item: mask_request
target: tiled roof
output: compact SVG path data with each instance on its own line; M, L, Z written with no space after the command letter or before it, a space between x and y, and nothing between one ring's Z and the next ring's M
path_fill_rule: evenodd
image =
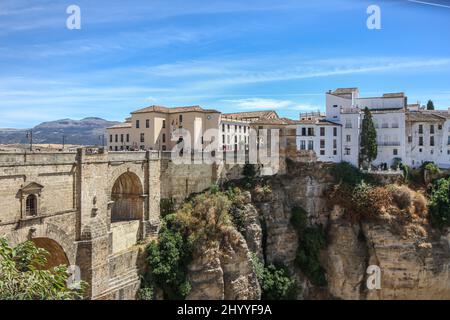
M405 97L405 94L402 92L398 93L387 93L383 94L383 98L401 98Z
M121 123L107 128L108 129L114 129L127 128L131 128L131 126L132 126L130 122L123 122L125 123Z
M279 118L278 114L275 111L271 110L265 110L261 111L243 112L235 113L222 114L226 117L240 119L245 119L258 118L258 120L263 119L275 119Z
M438 116L435 112L429 111L412 111L406 113L406 120L412 122L441 122L445 120L443 116Z
M204 109L199 106L191 106L175 107L171 108L162 106L156 106L154 105L131 112L132 114L141 113L155 112L164 113L173 113L192 112L196 112L215 113L219 113L219 111L210 109Z
M428 112L444 118L446 119L450 119L450 112L447 110L434 110L432 111L425 111L423 112Z
M356 88L338 88L331 93L336 95L340 94L348 94L352 93L359 90L357 89L359 88L354 87Z
M290 125L300 123L298 122L300 121L287 118L273 118L269 119L261 119L253 122L253 124L260 125Z

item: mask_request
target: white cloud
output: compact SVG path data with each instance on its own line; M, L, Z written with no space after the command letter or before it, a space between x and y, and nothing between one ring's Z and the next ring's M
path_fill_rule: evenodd
M309 104L300 104L296 102L289 100L274 99L262 98L244 98L240 99L222 100L222 101L227 103L236 109L247 110L253 110L268 109L279 110L302 111L317 111L320 107L315 105Z

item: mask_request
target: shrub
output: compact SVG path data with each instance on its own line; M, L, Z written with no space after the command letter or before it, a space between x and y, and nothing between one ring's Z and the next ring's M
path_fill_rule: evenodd
M263 300L277 300L296 299L297 285L295 279L291 279L287 267L281 263L271 264L266 267L263 264L255 254L252 254L252 260L255 272L261 287Z
M46 250L36 247L34 243L30 241L25 242L13 248L9 246L8 242L4 238L0 238L0 300L67 300L82 299L85 290L87 286L86 282L81 281L69 287L67 283L70 275L67 270L66 266L61 265L47 270L43 270L47 262L47 257L49 254Z
M409 208L411 205L412 200L412 196L410 191L408 187L404 186L398 186L392 185L394 186L390 186L390 190L393 200L398 207L399 209L403 210Z
M153 287L142 287L144 288L139 289L138 294L138 299L141 300L153 300L154 295L154 291Z
M433 162L425 162L422 166L423 169L427 171L431 174L436 174L440 173L440 170L438 166Z
M392 196L387 188L383 187L374 187L362 181L353 191L351 199L352 212L360 218L374 218L381 214L391 205L392 201Z
M450 226L450 179L443 179L443 178L436 181L433 186L431 192L429 199L429 210L432 224L436 227L441 229Z
M162 289L166 298L171 299L183 299L190 293L190 285L187 279L187 266L192 257L192 249L179 231L164 227L160 233L158 242L154 241L147 247L148 256L147 261L151 269L152 275L156 285Z
M162 198L160 201L160 210L161 218L163 218L168 215L173 213L175 210L175 200L172 198Z
M255 165L253 164L245 164L243 170L242 174L247 178L249 179L253 179L255 178L257 174L257 170Z
M331 172L337 181L340 182L353 186L357 185L358 184L362 181L364 180L365 176L360 170L351 164L347 162L340 162L342 163L335 164L333 167Z
M308 219L307 218L307 213L302 207L294 207L292 211L291 222L297 233L299 239L295 262L305 275L310 279L313 284L320 286L325 286L327 283L325 274L325 270L321 267L319 259L320 251L326 247L326 234L321 226L307 226Z
M311 281L314 284L320 286L326 286L327 282L324 268L320 264L319 258L320 252L326 245L326 236L324 230L319 225L314 227L307 227L302 233L299 238L299 246L297 250L295 261L300 268Z

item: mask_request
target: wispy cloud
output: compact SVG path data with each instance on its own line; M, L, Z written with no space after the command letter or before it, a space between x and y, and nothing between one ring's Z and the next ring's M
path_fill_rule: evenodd
M409 2L421 4L432 6L444 8L446 8L450 9L450 5L446 5L434 2L419 1L415 0L406 0Z
M232 105L235 109L246 110L252 110L269 109L278 110L301 111L308 111L317 110L321 108L317 105L309 104L300 104L294 101L288 100L273 99L261 98L246 98L242 99L226 99L221 101Z

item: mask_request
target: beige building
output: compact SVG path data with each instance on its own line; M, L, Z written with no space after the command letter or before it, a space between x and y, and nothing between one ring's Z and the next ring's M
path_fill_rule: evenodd
M169 108L160 106L151 106L131 112L131 117L127 118L125 122L107 129L108 137L108 146L110 151L135 150L170 150L183 139L179 134L179 129L184 129L188 131L191 136L189 149L193 149L194 145L205 146L213 140L204 138L205 132L210 129L218 129L220 121L220 111L203 109L199 106L193 106Z

